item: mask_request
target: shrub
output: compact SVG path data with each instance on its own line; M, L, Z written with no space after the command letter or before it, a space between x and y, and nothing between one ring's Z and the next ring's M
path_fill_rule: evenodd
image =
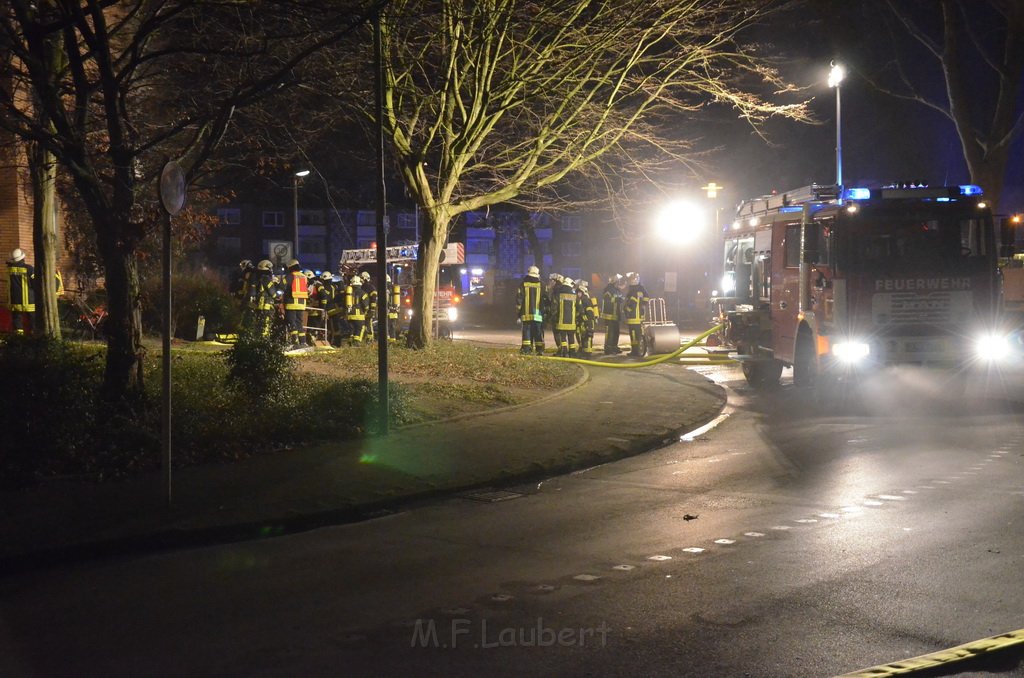
M241 312L238 302L227 292L227 285L222 276L215 271L205 268L175 273L172 278L173 306L172 330L175 336L194 340L198 316L204 316L207 333L235 328L239 324ZM147 330L153 332L159 332L162 325L162 280L160 276L149 276L142 285L143 320Z
M288 357L284 355L282 346L272 338L255 329L250 329L241 333L236 343L224 353L228 369L225 382L236 391L246 395L256 403L265 405L276 402L292 382L292 366Z
M0 371L6 384L0 391L0 430L4 431L5 443L0 450L0 481L7 485L22 485L42 472L64 472L89 456L95 443L96 399L102 377L102 361L99 353L47 338L10 336L0 342Z

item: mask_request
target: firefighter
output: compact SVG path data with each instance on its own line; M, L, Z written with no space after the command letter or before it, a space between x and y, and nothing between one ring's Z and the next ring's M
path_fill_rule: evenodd
M610 355L621 353L619 347L620 325L622 314L622 295L620 287L623 276L617 273L611 275L608 279L608 283L602 293L601 318L605 324L604 355Z
M365 321L365 334L367 341L373 342L375 338L375 325L377 317L378 305L378 293L372 279L371 275L367 270L361 273L363 291L367 296L368 303Z
M250 277L252 291L251 314L254 320L254 331L263 336L269 336L275 316L277 295L279 287L273 274L273 263L268 260L262 260L257 264L255 274Z
M244 259L237 264L239 269L235 277L232 281L230 288L231 295L244 304L249 297L250 285L250 280L254 271L254 266L252 260Z
M554 330L556 310L554 291L562 282L564 278L561 274L555 273L550 273L546 284L544 301L544 305L541 310L544 320L541 327L542 339L547 327L550 327L554 334ZM557 340L555 340L556 345L557 347Z
M343 273L338 274L341 279L337 280L326 271L321 277L325 286L330 286L331 292L331 300L327 306L327 315L330 341L333 346L340 346L342 340L350 335L346 313L346 292L345 277ZM325 280L324 275L331 276Z
M576 336L577 328L576 310L577 306L577 294L573 287L573 279L563 278L553 291L554 323L554 336L558 357L570 357L575 355L577 350Z
M639 274L635 272L627 273L627 278L629 286L626 293L624 307L624 315L630 338L630 356L638 357L642 355L642 325L646 311L647 292L641 283Z
M401 301L401 292L400 287L397 283L393 284L390 275L386 275L386 280L389 292L387 311L388 342L396 342L398 337L399 314Z
M590 360L593 356L593 342L598 316L598 303L596 297L590 296L588 283L584 280L580 280L577 285L577 331L579 339L579 357Z
M28 331L32 331L35 308L35 304L33 284L34 276L34 267L26 261L26 255L22 249L18 248L11 253L11 260L7 262L7 266L9 274L9 299L8 307L12 315L12 325L16 334L23 335Z
M363 279L357 274L351 277L349 284L346 288L346 316L351 332L349 339L350 345L360 345L363 341L366 328L365 323L368 300L368 296L362 289Z
M305 345L304 328L304 319L308 295L308 278L300 269L300 263L293 258L289 263L285 279L285 292L284 296L285 316L288 329L288 343L291 348L298 348Z
M336 289L333 282L333 275L328 271L322 271L316 282L318 306L322 315L323 325L325 329L325 334L324 339L330 344L333 334L332 321L330 313L336 302Z
M538 356L544 354L544 338L542 325L543 319L543 309L547 307L547 295L539 277L540 273L537 266L530 266L517 291L517 316L522 325L522 338L521 353L528 355L534 350Z

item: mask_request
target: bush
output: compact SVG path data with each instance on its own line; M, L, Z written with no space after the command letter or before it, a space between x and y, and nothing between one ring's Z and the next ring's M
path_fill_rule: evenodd
M172 276L173 303L173 334L181 338L194 339L198 316L204 316L207 333L236 328L240 323L241 310L237 301L227 292L227 284L221 275L215 271L203 268L198 270L186 270ZM142 285L143 322L148 332L159 332L162 326L162 280L160 276L149 276Z
M102 377L103 364L99 353L47 338L11 336L0 341L0 372L4 380L4 388L0 390L0 426L6 441L0 450L0 483L7 485L23 485L42 472L57 473L66 472L90 457L95 443L94 433L97 414L95 404Z
M254 329L241 332L236 343L225 352L225 360L228 367L226 383L237 392L245 394L258 404L265 405L276 402L292 382L292 365L288 357L284 355L282 346L268 335Z

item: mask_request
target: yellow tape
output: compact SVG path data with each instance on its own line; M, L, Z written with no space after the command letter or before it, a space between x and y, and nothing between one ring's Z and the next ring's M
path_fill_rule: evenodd
M1024 629L1022 629L970 642L966 644L933 653L873 667L845 674L836 678L881 678L912 673L951 663L971 659L992 652L1024 643Z
M546 359L602 367L630 369L651 366L661 363L674 358L695 345L707 337L723 328L725 325L719 325L712 328L698 336L672 353L657 357L651 360L635 363L614 363L585 359L548 356L541 356Z

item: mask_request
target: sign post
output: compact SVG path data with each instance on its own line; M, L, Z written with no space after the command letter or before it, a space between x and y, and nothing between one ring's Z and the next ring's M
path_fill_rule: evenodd
M184 205L186 194L184 173L176 161L169 161L163 167L160 179L160 198L165 214L162 238L163 289L162 364L162 389L163 393L161 421L163 467L163 483L166 493L166 501L168 509L172 504L172 483L171 462L172 458L171 435L171 332L172 306L171 271L171 218L178 214Z

